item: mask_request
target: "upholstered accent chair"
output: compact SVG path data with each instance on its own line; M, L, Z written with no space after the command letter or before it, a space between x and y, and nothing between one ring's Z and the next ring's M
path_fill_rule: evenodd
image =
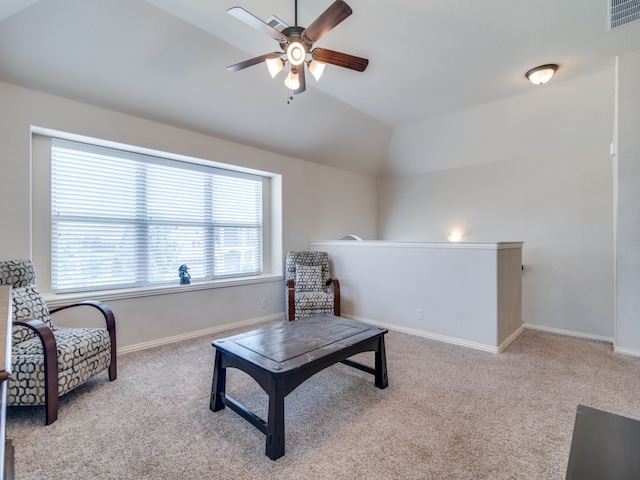
M287 253L285 265L285 273L287 282L285 303L286 317L289 321L320 314L327 314L340 315L340 292L338 280L331 277L328 252L314 251L299 251Z
M49 310L36 285L36 274L34 266L30 260L0 261L0 285L12 285L12 307L13 311L11 376L7 385L7 406L45 406L47 426L57 420L58 412L58 398L108 368L110 381L117 378L115 320L112 310L105 304L98 301L85 301ZM52 323L51 314L73 307L93 308L99 310L105 321L106 328L73 328L56 326Z

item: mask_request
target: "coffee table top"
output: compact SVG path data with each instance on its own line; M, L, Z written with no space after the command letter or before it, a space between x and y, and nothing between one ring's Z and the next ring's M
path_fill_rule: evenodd
M640 472L640 459L638 455L638 449L640 445L640 421L578 404L567 470L566 479L578 479L583 480L594 479L624 479L639 478Z
M332 315L319 315L267 327L213 341L213 346L240 357L263 368L274 372L283 373L352 345L388 333L387 329Z

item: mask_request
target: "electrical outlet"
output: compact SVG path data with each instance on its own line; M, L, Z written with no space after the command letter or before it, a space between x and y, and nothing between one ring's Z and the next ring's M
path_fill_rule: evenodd
M421 320L423 319L423 309L421 308L417 308L416 313L416 319Z
M266 297L262 297L261 302L261 306L262 308L266 308L267 306L267 299Z

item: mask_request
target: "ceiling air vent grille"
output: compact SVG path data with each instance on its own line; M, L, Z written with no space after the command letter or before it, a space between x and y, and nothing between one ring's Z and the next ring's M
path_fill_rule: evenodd
M610 29L616 28L636 20L640 20L640 0L610 0Z
M281 31L289 26L283 21L274 15L268 19L266 23L272 27L279 31Z

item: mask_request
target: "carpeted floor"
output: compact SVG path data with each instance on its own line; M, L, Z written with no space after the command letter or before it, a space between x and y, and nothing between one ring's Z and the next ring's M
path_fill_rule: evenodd
M286 455L274 462L264 455L265 436L228 408L215 414L208 409L214 353L209 336L119 356L119 379L109 383L105 374L62 398L58 422L45 428L43 408L8 408L8 434L16 448L16 476L19 480L74 479L296 479L564 479L577 405L581 404L640 419L640 358L613 354L611 345L527 330L503 353L496 355L391 331L386 338L389 386L386 390L375 389L372 376L343 365L332 366L311 378L286 398ZM247 374L229 368L226 391L266 419L266 395ZM372 362L373 353L359 355L359 360ZM244 331L238 328L217 336L222 337Z

